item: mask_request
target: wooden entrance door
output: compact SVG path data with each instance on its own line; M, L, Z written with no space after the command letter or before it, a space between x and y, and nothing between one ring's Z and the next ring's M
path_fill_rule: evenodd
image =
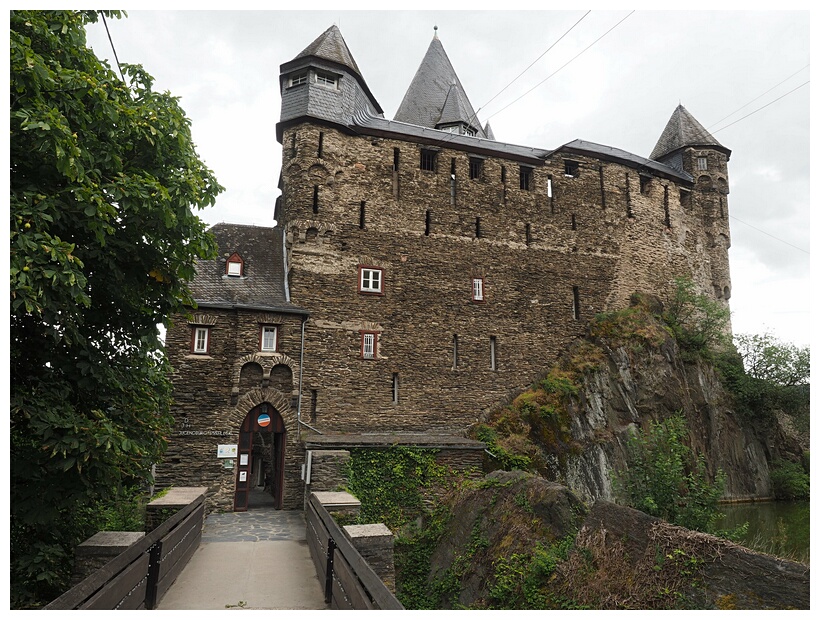
M254 484L252 480L253 448L254 433L258 432L271 434L271 452L269 456L273 471L272 479L274 504L276 509L281 509L282 505L284 474L285 441L286 435L283 421L279 413L269 403L262 403L250 411L244 419L240 428L237 454L238 462L235 485L234 511L247 511L250 491Z

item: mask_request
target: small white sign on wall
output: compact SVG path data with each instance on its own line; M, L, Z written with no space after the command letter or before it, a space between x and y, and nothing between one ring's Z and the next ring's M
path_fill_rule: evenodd
M248 464L248 454L241 454L240 457L240 466L247 466Z
M239 481L242 482L246 482L247 480L247 471L240 471L239 474Z
M238 450L237 444L225 444L223 445L218 445L217 454L217 458L236 458Z

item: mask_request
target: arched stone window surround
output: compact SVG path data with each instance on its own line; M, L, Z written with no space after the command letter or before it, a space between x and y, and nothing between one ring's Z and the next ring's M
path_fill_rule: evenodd
M256 353L251 353L240 358L235 362L233 372L233 384L234 388L238 388L241 371L243 366L248 363L258 363L263 369L263 379L269 379L271 370L278 365L287 365L295 377L298 373L298 363L286 355L279 353L263 356Z

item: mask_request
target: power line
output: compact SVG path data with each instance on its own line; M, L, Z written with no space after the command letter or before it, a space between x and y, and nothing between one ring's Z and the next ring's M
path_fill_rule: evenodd
M531 68L545 55L566 36L582 21L592 12L589 10L551 45L526 68L487 102L479 107L475 114L477 116L478 111L479 111L488 105Z
M807 254L810 254L810 252L792 244L771 234L748 223L730 214L730 218L739 222L755 230L791 247Z
M803 67L786 78L763 93L757 97L748 102L739 108L711 125L710 128L717 125L749 105L753 103L776 88L790 79L810 66L810 64L808 64Z
M588 16L591 10L588 10L580 19L567 30L548 48L525 69L488 101L477 109L467 121L469 125L474 121L480 122L478 118L478 112L488 105L524 74L558 43L576 27L584 18ZM453 140L459 134L450 134L436 142L437 147L443 145Z
M723 130L760 111L801 88L810 82L808 79L807 81L763 106L736 120L721 128L711 132L713 134Z
M104 12L100 10L100 14L110 43L117 67L121 76L121 80L125 83L125 82L118 58L108 26L105 16Z
M550 75L504 107L500 110L487 118L487 120L500 113L540 86L567 66L588 50L599 41L617 27L633 14L635 10L632 11L594 41L575 56Z

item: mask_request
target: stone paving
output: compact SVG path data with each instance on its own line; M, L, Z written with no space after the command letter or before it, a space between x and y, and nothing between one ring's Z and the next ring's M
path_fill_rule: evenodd
M306 541L306 525L303 511L295 511L275 510L268 507L250 509L246 512L212 513L206 517L202 537L202 543L217 542L244 542L277 541L289 540L294 541Z
M160 610L279 609L320 610L329 608L324 601L323 585L319 581L308 550L305 520L302 511L275 510L271 503L252 499L251 506L247 512L213 513L206 517L200 546L158 606Z

